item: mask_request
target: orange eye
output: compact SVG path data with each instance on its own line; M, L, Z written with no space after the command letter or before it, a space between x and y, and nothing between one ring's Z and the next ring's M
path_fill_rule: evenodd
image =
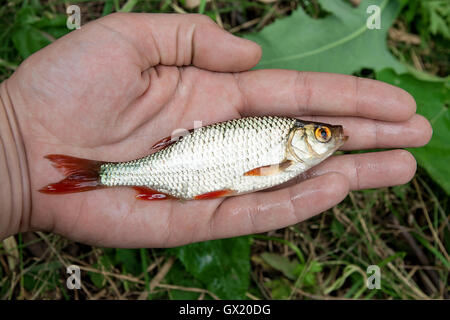
M315 131L315 136L317 140L324 143L329 141L331 138L331 132L329 128L324 126L320 127L318 127Z

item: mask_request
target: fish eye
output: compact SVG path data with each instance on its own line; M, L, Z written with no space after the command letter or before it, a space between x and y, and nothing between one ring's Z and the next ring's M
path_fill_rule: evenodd
M318 127L315 131L315 136L317 140L324 143L328 142L331 138L331 132L329 128L325 126L320 126L322 127Z

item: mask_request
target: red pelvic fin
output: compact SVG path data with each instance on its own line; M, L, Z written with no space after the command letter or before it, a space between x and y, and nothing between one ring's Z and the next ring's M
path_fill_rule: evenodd
M164 200L174 198L171 196L163 193L143 186L132 187L139 193L136 196L137 199L142 200L149 200L147 201L156 200Z
M244 176L267 176L279 173L283 171L292 164L293 161L289 160L285 160L279 164L271 165L264 166L253 169L245 173L244 172Z
M216 198L225 197L233 194L234 192L233 190L225 189L223 190L218 190L195 196L194 199L197 200L208 199L212 199Z
M97 189L103 187L100 183L99 171L101 165L106 162L84 159L63 155L53 154L45 156L45 158L51 161L53 166L67 176L64 179L56 183L53 183L46 186L39 190L40 192L50 194L59 194L79 192L87 191Z
M159 149L163 149L169 146L174 143L183 138L183 135L179 136L180 137L174 136L175 137L169 136L164 138L155 143L151 148L152 150ZM194 130L195 129L191 129L187 131L191 134Z

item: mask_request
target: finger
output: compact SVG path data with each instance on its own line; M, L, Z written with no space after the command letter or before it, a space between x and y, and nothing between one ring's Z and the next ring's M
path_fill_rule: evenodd
M344 175L337 173L330 173L297 184L288 188L270 192L259 192L227 199L218 208L210 223L210 238L231 237L246 234L263 232L288 226L305 220L336 205L346 197L349 188L348 181Z
M174 66L192 65L212 71L229 72L236 72L250 69L257 64L261 56L261 48L254 42L234 36L219 27L208 16L193 14L170 14L116 13L98 20L99 23L118 33L137 48L142 59L141 64L142 70L160 64Z
M410 152L403 150L391 150L389 151L377 152L361 154L354 154L335 156L327 160L300 176L298 180L317 176L332 172L337 172L346 176L350 184L350 189L355 190L393 186L407 183L412 179L416 171L417 166L416 161Z
M312 116L302 117L302 120L307 120L333 124L339 124L343 126L345 135L350 136L341 149L342 150L356 150L378 148L399 148L418 147L426 145L432 137L432 127L426 118L420 115L416 114L408 120L403 122L393 122L383 121L354 117L336 117Z
M243 116L272 114L292 116L317 115L346 116L355 116L390 121L406 121L415 113L416 104L413 98L408 92L396 87L379 81L338 74L307 72L301 72L290 70L258 70L237 74L236 80L243 97L240 112Z

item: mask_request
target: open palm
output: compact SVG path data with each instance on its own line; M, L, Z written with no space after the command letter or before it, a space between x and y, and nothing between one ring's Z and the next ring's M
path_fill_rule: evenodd
M340 75L279 70L245 71L256 65L262 53L256 44L232 36L201 15L114 14L88 24L64 37L27 59L8 81L7 86L21 128L28 160L32 197L32 211L22 220L32 229L50 230L78 241L103 246L128 247L162 247L265 231L300 222L337 204L353 189L380 187L405 183L413 176L416 168L415 160L408 151L398 150L366 154L334 156L284 188L273 191L255 193L232 198L182 202L178 200L152 201L137 200L132 188L113 188L57 196L38 193L38 189L63 177L42 156L56 153L104 161L126 161L147 155L154 143L179 128L192 129L198 120L203 125L250 115L285 115L342 125L350 137L344 149L389 148L422 146L430 139L431 128L424 118L415 114L415 103L409 94L397 88L375 81Z

